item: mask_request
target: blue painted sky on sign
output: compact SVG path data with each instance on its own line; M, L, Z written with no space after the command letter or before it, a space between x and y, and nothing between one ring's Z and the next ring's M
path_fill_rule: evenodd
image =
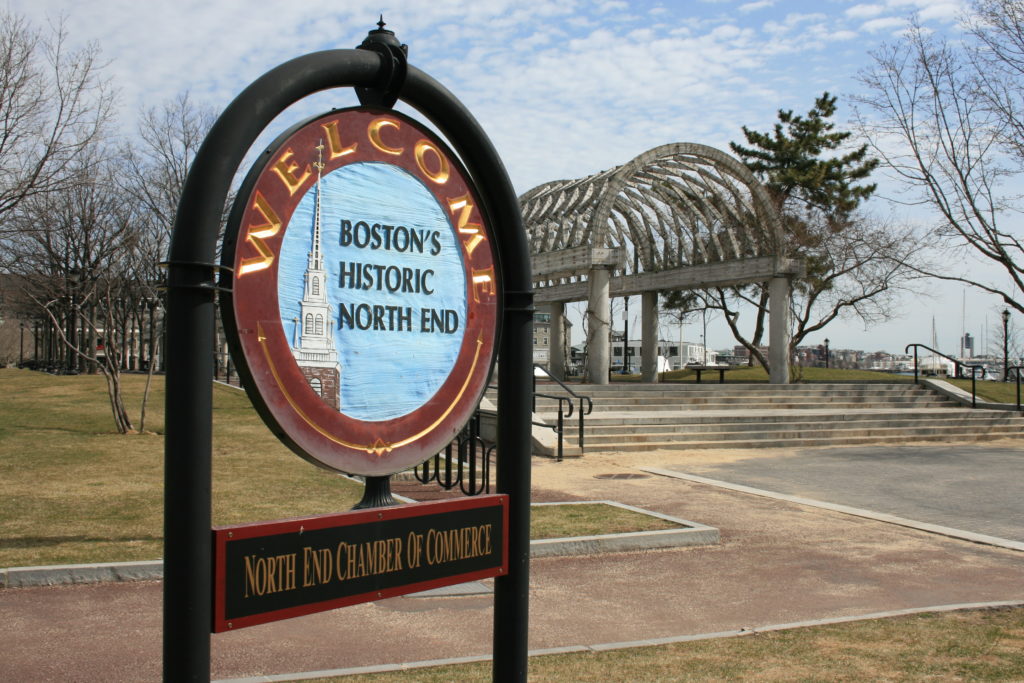
M770 129L779 108L805 112L824 90L840 95L840 123L851 118L850 96L863 91L856 74L871 62L869 52L898 37L911 13L918 13L924 29L955 38L966 2L957 0L692 0L688 2L595 0L394 0L383 4L330 2L325 0L257 5L247 0L183 0L171 4L109 0L69 3L64 0L9 0L7 6L41 24L61 14L66 15L71 42L98 41L110 63L105 71L122 91L122 129L134 136L137 113L189 89L193 100L219 111L247 84L281 62L314 50L355 47L374 26L379 11L400 39L410 46L410 61L443 83L464 102L492 138L519 193L546 181L583 176L618 165L659 144L687 141L723 147L741 137L741 126ZM962 325L980 339L994 322L995 298L967 291L965 308L959 287L925 282L923 295L905 295L893 321L867 326L856 320L835 321L809 344L830 336L833 348L901 350L910 341L929 341L933 315L943 350L954 350ZM331 108L355 104L353 96L330 93L315 96L277 121L266 142L288 125ZM890 220L932 225L935 215L878 198L871 209ZM723 322L711 321L707 339L714 349L733 345ZM985 269L958 254L939 254L951 269ZM686 339L700 339L698 325L687 325ZM882 179L882 195L893 196L893 186ZM678 332L664 328L662 335L674 340Z
M328 283L328 300L333 304L332 323L341 366L341 412L358 420L377 421L400 417L420 407L434 395L453 368L463 338L466 309L465 273L454 231L441 206L417 178L398 167L376 163L354 163L323 176L321 207L322 246ZM282 320L289 342L295 338L294 320L299 317L309 252L311 248L315 190L311 188L300 202L287 227L280 254L278 294ZM458 328L450 333L437 331L429 311L453 311L458 318ZM341 221L366 224L356 230L362 237L344 247L341 242ZM422 250L402 240L399 227L426 235ZM373 224L395 226L390 250L381 229L379 242L370 235ZM373 319L373 305L391 307L378 322ZM361 266L358 276L342 277L341 262L352 275L352 266ZM343 305L352 316L352 324L340 325ZM403 272L420 275L412 280L400 277ZM423 311L428 311L427 330L423 331ZM371 286L368 290L358 286L360 280ZM398 268L385 271L374 266ZM409 324L401 316L407 312ZM372 284L362 276L369 274Z

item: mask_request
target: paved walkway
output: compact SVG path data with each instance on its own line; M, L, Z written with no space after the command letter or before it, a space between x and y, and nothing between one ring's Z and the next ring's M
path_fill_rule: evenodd
M601 454L563 462L534 461L535 498L544 500L611 499L719 527L723 540L720 546L532 561L531 575L531 650L666 638L948 604L1024 600L1024 553L963 541L839 513L672 478L598 479L596 475L639 471L637 467L749 468L751 459L777 463L791 456L786 450L757 451L660 451L641 454ZM491 596L481 594L450 597L402 597L213 636L213 676L220 679L334 669L488 654L491 643ZM44 681L159 680L161 639L159 583L147 583L0 590L0 642L4 642L0 679ZM1024 442L1007 442L986 447L1024 459ZM1020 478L996 483L1008 496ZM854 456L854 449L832 449L817 458L834 458L840 450ZM887 498L900 497L902 489L893 488Z
M984 444L959 445L930 444L881 447L805 448L769 457L761 455L722 463L688 464L684 459L668 468L684 472L781 493L866 509L938 525L1024 542L1024 493L1019 485L1024 479L1024 457L1020 449Z

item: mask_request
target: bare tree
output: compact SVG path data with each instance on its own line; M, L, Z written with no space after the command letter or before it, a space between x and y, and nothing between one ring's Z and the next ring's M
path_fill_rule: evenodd
M0 11L0 235L11 230L10 215L29 197L65 190L79 175L67 172L70 165L99 138L112 113L114 95L107 82L100 76L99 49L94 43L79 50L70 50L65 26L62 20L50 26L48 33L37 29L22 16L6 11Z
M731 148L765 185L783 224L787 255L802 260L806 272L792 282L790 355L808 337L838 318L860 318L866 325L889 319L897 314L896 296L911 287L913 272L906 265L917 262L920 245L909 229L871 218L857 209L876 189L868 180L878 161L869 158L867 146L849 146L850 132L835 129L836 97L824 92L804 116L780 109L773 131L763 133L744 128L745 145L731 143ZM734 338L748 350L751 359L771 371L762 344L767 328L769 297L767 284L760 283L736 287L712 289L700 294L705 307L721 310Z
M121 370L127 366L126 356L133 352L127 340L134 339L140 326L135 318L139 298L134 259L138 239L130 204L124 202L115 184L116 162L105 149L83 150L66 171L75 178L61 193L36 194L25 201L19 211L15 227L25 227L7 238L13 257L11 267L27 299L35 303L66 351L64 371L101 371L106 380L116 430L124 434L135 430L121 392Z
M989 278L976 271L950 269L948 258L940 267L916 267L919 274L967 284L998 296L1009 306L1024 313L1024 301L1015 292L1024 291L1024 244L1013 222L1019 222L1021 205L1012 183L1019 179L1024 166L1024 121L1021 117L1024 88L1024 9L1014 0L980 0L974 4L963 41L948 42L924 30L913 18L901 41L884 46L873 53L875 64L859 76L870 94L857 98L859 123L876 154L904 185L914 193L914 202L932 208L939 216L930 236L937 245L975 255L997 266L1005 277Z
M168 239L180 196L191 162L217 117L211 108L195 105L187 91L173 99L143 112L138 128L138 142L128 145L124 151L125 171L122 177L122 186L149 214L155 228L162 231L164 240Z

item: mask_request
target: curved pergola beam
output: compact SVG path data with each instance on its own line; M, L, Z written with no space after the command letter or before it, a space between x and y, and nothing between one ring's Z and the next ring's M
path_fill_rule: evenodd
M607 382L607 354L609 323L606 309L609 295L644 294L644 319L656 308L658 289L695 288L768 281L772 282L772 349L788 347L788 323L789 293L788 279L795 271L785 255L781 222L765 189L741 162L718 149L695 143L674 143L656 147L617 167L579 179L552 181L532 189L519 197L533 260L537 301L556 303L559 311L566 301L588 299L592 381ZM788 360L785 352L772 353L772 381L788 381ZM645 342L645 358L652 344ZM645 324L645 332L656 327ZM645 368L654 366L645 360Z

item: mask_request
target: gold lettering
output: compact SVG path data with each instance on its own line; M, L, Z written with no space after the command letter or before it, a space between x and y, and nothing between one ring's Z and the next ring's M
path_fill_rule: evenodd
M329 583L331 579L331 573L332 555L329 549L323 548L315 550L309 547L303 548L304 560L304 576L303 587L307 587L316 585Z
M245 556L244 560L245 564L245 584L244 597L247 598L252 594L259 595L263 594L262 586L263 582L260 577L260 569L263 568L263 575L265 578L265 567L262 563L262 558L256 558L255 563L252 556Z
M322 125L327 137L329 154L329 160L333 160L347 155L352 154L356 151L358 143L353 143L347 147L343 147L337 119L323 124Z
M260 256L241 259L239 271L239 277L268 268L273 264L275 257L273 252L266 244L265 240L276 235L279 231L282 224L281 220L263 195L257 190L253 206L262 216L265 222L258 225L250 225L246 240L254 246Z
M416 144L414 148L414 154L417 165L423 174L432 181L438 184L445 184L449 178L450 174L449 162L433 143L425 139L421 139ZM425 156L428 150L433 152L436 156L440 166L436 172L432 172L427 168Z
M296 587L296 553L291 553L284 557L285 561L284 578L284 586L281 590L294 590Z
M476 247L485 240L482 231L482 224L468 222L475 207L471 202L471 196L467 194L460 197L448 199L451 214L456 218L456 226L459 233L469 237L463 242L467 255L471 256Z
M485 292L492 296L497 295L494 267L491 266L483 270L478 270L474 269L472 272L472 291L475 302L480 303L480 292Z
M276 163L272 166L272 170L276 173L283 182L291 195L298 191L301 186L312 174L311 166L308 163L301 176L296 176L295 172L299 167L299 163L289 160L294 154L293 150L289 147L281 156Z
M381 136L381 129L386 126L395 128L396 130L400 128L400 124L396 120L384 117L372 120L368 127L368 136L372 145L379 150L387 154L395 155L399 155L404 151L404 147L391 147L384 143Z

